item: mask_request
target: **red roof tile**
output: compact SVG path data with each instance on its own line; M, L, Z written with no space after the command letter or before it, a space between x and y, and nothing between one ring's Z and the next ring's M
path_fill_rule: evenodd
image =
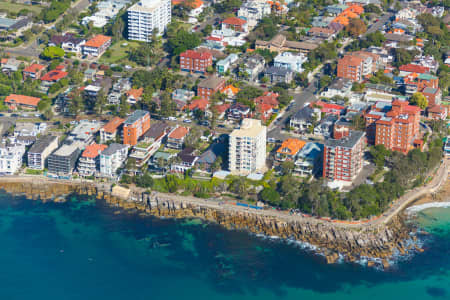
M212 59L212 54L208 52L200 52L192 50L188 50L180 54L180 57L185 57L193 59Z
M191 111L198 109L204 111L205 111L208 105L209 105L209 101L206 99L202 98L200 99L196 99L191 102L188 106L187 108Z
M236 17L230 17L225 19L221 22L223 23L231 25L239 25L241 26L247 23L247 21L243 19Z
M94 142L94 144L86 146L86 147L82 154L82 157L91 158L96 158L101 152L107 148L107 145L99 144L95 144Z
M5 103L16 104L33 106L37 106L41 99L36 97L27 96L23 95L11 94L10 95L6 97L4 101Z
M102 46L111 40L111 37L103 35L96 35L96 36L87 41L84 46L89 47L98 48Z
M189 129L185 127L178 127L170 133L168 137L169 138L177 139L181 139L185 137L189 131Z
M430 69L428 67L412 64L406 64L408 65L403 65L399 67L400 72L401 71L415 73L429 73Z
M29 66L24 69L23 72L34 73L38 72L44 69L46 67L43 65L37 64L33 64Z
M119 117L115 117L105 125L104 124L103 130L108 133L113 133L117 131L117 129L120 125L124 123L124 119L123 119Z
M49 72L42 76L41 81L54 81L54 82L58 81L63 78L65 78L68 74L68 72L56 70L53 70Z

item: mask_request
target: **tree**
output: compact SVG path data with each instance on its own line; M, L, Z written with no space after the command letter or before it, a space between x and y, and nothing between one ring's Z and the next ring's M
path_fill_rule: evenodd
M42 58L45 59L50 60L64 57L65 53L65 52L62 48L54 46L48 46L50 47L46 47L41 54Z
M122 18L121 17L117 17L116 20L112 26L111 30L115 41L120 41L123 35L123 33L125 26Z
M273 206L279 206L280 204L280 196L278 192L274 189L270 187L266 187L260 192L259 197L263 202L268 203Z
M413 94L410 99L410 104L416 105L422 109L426 109L426 108L428 105L428 101L426 97L421 93L419 92L417 92Z
M295 165L294 164L292 161L284 161L281 165L282 174L285 175L291 175L293 170L294 170Z
M183 29L181 29L176 32L175 36L171 37L169 35L168 42L168 47L170 51L173 56L177 56L183 52L187 50L192 49L200 45L201 44L201 40L199 36L195 33L191 33Z
M211 172L213 172L213 173L221 169L221 168L223 161L221 156L218 156L214 162L211 166Z
M346 27L346 29L349 33L351 35L354 37L358 37L363 34L367 31L367 27L363 21L361 19L357 18L353 18L351 19L350 19L349 23Z
M320 89L324 89L326 87L331 83L332 79L330 76L326 75L325 75L321 77L319 83Z

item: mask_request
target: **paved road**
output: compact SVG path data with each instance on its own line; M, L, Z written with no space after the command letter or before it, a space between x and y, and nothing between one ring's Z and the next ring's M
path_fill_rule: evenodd
M289 108L282 112L281 117L277 118L271 125L268 130L267 137L277 139L285 139L281 131L289 121L292 115L293 115L300 109L308 102L312 102L316 100L314 94L317 90L316 85L317 87L317 79L313 79L309 86L299 93L291 93L294 99L292 103Z
M388 12L387 12L381 16L376 23L372 24L369 28L364 35L365 35L376 32L376 31L381 29L389 20L393 15L392 13Z
M38 37L35 37L35 39L26 45L22 45L18 47L10 48L5 48L5 52L18 56L37 57L41 54L41 50L37 41L38 41ZM88 7L90 4L89 0L80 0L71 5L71 13L75 13L77 15ZM62 19L65 14L60 15L54 22L44 25L47 30L51 28L55 24Z

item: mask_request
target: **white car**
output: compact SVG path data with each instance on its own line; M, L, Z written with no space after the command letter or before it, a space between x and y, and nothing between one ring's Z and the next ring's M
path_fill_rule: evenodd
M186 123L191 123L193 122L189 119L184 119L183 122Z
M169 117L168 120L175 121L178 119L175 117Z

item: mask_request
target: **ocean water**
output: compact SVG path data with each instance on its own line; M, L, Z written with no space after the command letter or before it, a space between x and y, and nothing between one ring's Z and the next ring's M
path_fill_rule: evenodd
M0 299L109 299L259 299L331 299L335 300L400 299L450 299L450 209L431 209L420 212L417 221L428 234L422 236L426 252L400 260L390 271L381 271L356 264L344 263L326 265L324 258L304 249L298 244L258 237L242 231L228 231L217 225L193 220L160 219L153 217L142 217L134 213L122 212L87 197L73 196L65 203L43 203L0 193Z

